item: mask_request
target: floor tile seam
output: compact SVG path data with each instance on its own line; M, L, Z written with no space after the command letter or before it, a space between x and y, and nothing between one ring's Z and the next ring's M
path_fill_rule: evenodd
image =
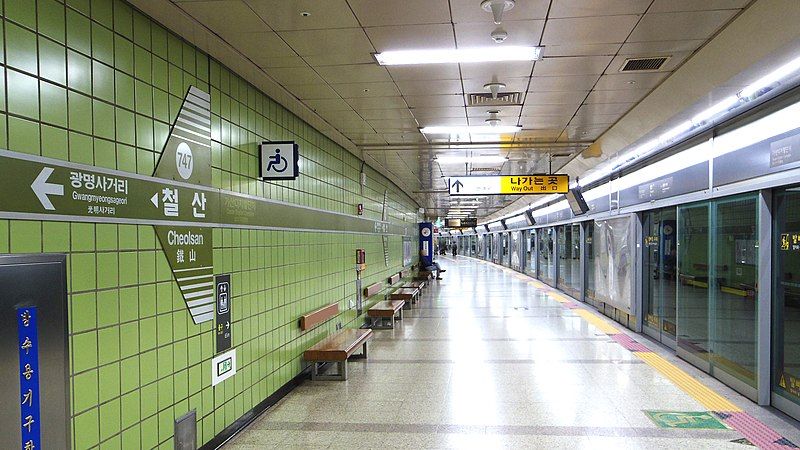
M641 427L631 426L625 427L541 425L462 424L412 423L408 424L392 422L356 422L334 421L317 422L305 420L301 421L277 421L260 424L259 428L255 428L251 430L272 431L307 431L311 432L328 431L336 432L379 433L447 434L525 435L530 436L562 436L566 437L581 436L642 437L653 437L678 439L695 438L719 438L724 433L731 435L737 432L733 429L725 430L679 429L663 429L652 427Z
M356 364L360 363L364 364L371 363L379 364L383 363L388 364L406 364L410 363L419 364L461 364L469 362L475 362L499 364L530 364L553 363L576 364L607 364L611 365L624 364L646 364L645 362L633 360L607 359L497 359L479 360L477 359L470 361L447 359L413 359L415 358L403 359L398 358L390 359L380 359L370 358L369 361L357 360L351 361Z

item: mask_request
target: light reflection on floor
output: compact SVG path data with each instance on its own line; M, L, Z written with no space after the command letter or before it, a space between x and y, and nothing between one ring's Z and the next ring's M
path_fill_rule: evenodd
M545 295L545 286L529 277L469 258L443 258L441 264L449 271L424 294L421 304L406 314L395 330L376 331L368 361L350 362L348 382L305 382L226 446L233 449L290 448L607 448L677 448L742 449L747 447L729 442L742 436L732 430L665 430L656 427L641 410L703 411L702 406L653 369L582 318ZM794 426L753 405L751 413L797 443L800 435ZM749 402L725 389L725 395L743 406Z

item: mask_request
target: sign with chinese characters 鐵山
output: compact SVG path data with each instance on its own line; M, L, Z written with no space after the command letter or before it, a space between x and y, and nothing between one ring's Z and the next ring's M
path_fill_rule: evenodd
M20 446L24 450L33 450L41 448L41 419L39 397L39 375L37 315L37 307L23 307L16 310L17 318L19 365L20 380L21 430L22 441Z

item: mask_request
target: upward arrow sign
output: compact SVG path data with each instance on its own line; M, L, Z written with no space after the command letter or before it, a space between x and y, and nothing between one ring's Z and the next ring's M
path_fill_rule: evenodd
M455 189L456 193L458 193L460 192L460 188L463 187L463 183L459 180L458 179L452 184L452 188Z

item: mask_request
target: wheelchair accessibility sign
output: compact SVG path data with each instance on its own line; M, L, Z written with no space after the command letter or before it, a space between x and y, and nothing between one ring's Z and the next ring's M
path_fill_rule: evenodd
M299 161L298 145L291 141L283 142L263 142L260 146L260 178L263 180L295 180L299 174L298 159Z

